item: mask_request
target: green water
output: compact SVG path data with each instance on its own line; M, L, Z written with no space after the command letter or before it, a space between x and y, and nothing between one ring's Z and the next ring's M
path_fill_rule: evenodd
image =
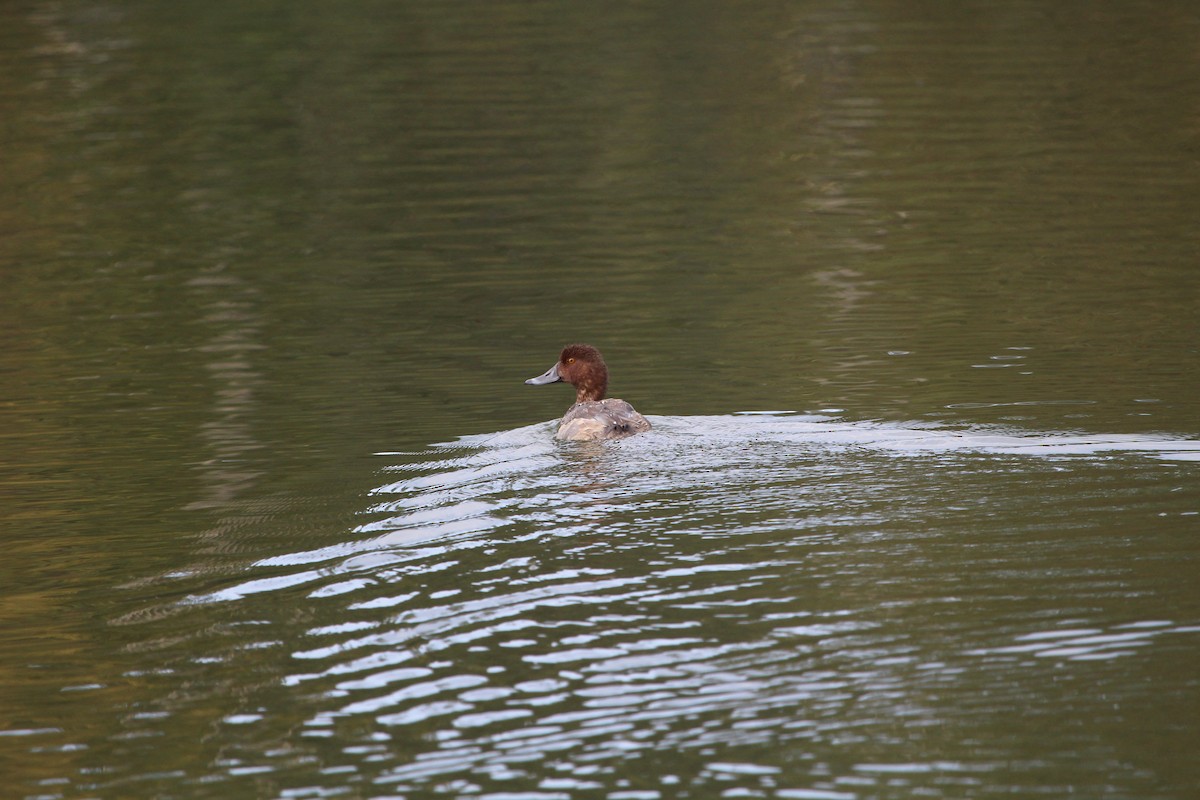
M1190 3L769 2L708 4L19 2L0 8L0 775L11 797L771 797L813 800L1030 795L1186 799L1199 793L1200 499L1195 442L1200 438L1200 152L1196 148L1200 14ZM552 424L571 401L566 388L524 386L571 340L597 344L612 368L612 389L655 423L653 433L601 448L554 444Z

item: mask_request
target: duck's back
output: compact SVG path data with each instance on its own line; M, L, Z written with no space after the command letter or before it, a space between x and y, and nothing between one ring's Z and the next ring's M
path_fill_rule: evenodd
M627 401L612 398L600 401L587 401L575 404L565 413L555 438L567 440L619 439L649 430L651 426L648 420L640 414Z

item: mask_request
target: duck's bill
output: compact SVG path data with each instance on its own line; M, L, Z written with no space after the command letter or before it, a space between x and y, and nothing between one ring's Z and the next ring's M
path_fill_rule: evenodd
M542 385L562 381L561 377L558 372L557 363L541 375L530 379L526 379L525 383L531 385Z

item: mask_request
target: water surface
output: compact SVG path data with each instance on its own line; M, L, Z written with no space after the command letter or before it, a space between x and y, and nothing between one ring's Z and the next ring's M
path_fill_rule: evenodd
M1200 175L1195 146L1199 16L1190 3L730 3L703 5L206 3L20 1L0 9L0 445L0 774L17 797L774 797L806 800L1034 795L1185 799L1200 790L1193 743L1200 737L1197 426ZM613 389L654 421L653 433L599 446L554 443L553 422L570 401L565 388L524 386L574 340L600 345L613 369Z

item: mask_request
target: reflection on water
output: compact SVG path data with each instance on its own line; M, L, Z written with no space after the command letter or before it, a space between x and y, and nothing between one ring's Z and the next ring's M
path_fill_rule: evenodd
M1198 793L1196 428L1197 186L1195 4L776 0L712 4L370 3L19 2L0 4L0 377L0 529L0 773L19 797L754 797L822 799L1074 795L1166 800ZM657 417L653 433L615 444L553 443L551 423L566 399L527 394L522 382L568 339L603 344L618 392ZM727 414L736 408L809 409L814 414Z
M334 544L257 559L233 583L119 622L205 689L191 702L176 689L146 704L139 735L173 736L229 669L251 669L260 678L226 701L217 727L240 744L219 758L159 781L251 783L264 774L301 797L356 784L366 796L514 792L522 796L665 796L735 790L781 797L961 796L964 788L988 786L987 793L1153 788L1143 766L1113 766L1127 730L1169 707L1169 700L1132 677L1147 669L1188 670L1200 630L1198 608L1176 603L1188 566L1169 562L1179 536L1200 511L1192 486L1200 442L1184 439L960 430L771 413L714 417L655 417L653 432L619 442L561 444L552 439L553 422L471 437L412 453L381 453L383 476L359 525ZM157 627L197 628L190 616L215 614L224 629L202 635L211 656L178 661ZM1050 710L1066 702L1098 725L1081 727ZM1123 558L1134 534L1141 537L1141 565ZM1127 520L1089 530L1109 515ZM1125 485L1104 489L1120 473Z

